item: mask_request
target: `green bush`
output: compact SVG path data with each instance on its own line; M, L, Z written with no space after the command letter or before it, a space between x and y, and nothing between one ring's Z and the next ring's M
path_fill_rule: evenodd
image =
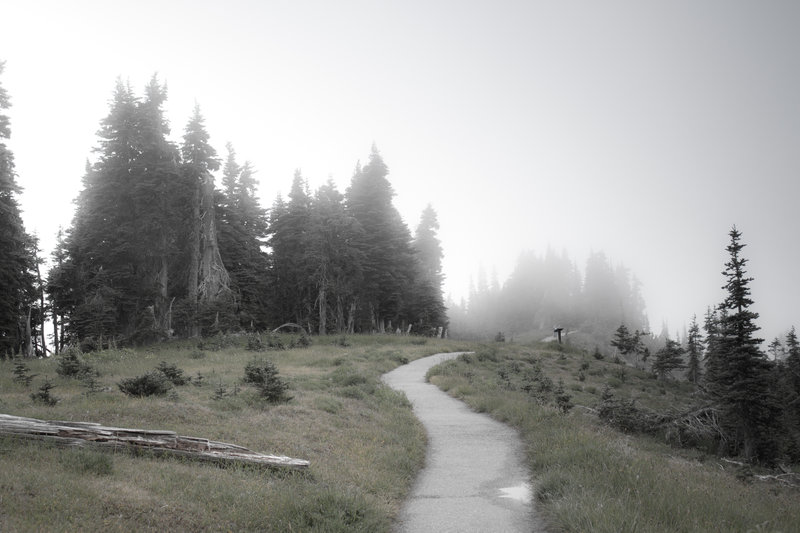
M23 384L27 388L29 386L32 380L37 374L30 374L30 369L23 361L19 361L15 363L13 372L14 376L13 381L17 383Z
M59 398L52 396L50 392L55 386L46 377L44 382L36 393L31 393L31 399L36 403L42 403L48 406L54 406L59 400Z
M76 347L70 347L56 358L57 363L56 370L57 374L63 377L82 377L91 374L98 375L97 371L83 359L82 352Z
M127 378L120 381L117 385L122 392L130 396L139 397L143 397L157 395L161 396L166 394L172 388L172 384L168 377L162 372L158 370L155 370L146 374L132 378Z
M185 385L191 381L190 377L185 376L183 370L179 369L175 364L169 364L163 360L156 369L164 374L171 383L177 386Z
M250 361L245 368L245 373L244 382L255 385L259 391L261 397L271 403L279 403L288 402L292 397L287 395L288 385L286 381L279 377L277 367L270 361L261 359Z

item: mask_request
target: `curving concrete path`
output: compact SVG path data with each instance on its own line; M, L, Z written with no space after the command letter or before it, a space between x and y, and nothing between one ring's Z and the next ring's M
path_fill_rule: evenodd
M430 368L448 359L457 357L461 353L436 354L412 362L383 375L383 381L393 388L404 392L413 405L413 411L426 429L429 438L426 464L401 512L398 528L399 533L438 532L521 532L542 531L543 527L534 514L531 495L529 474L524 466L522 444L515 430L482 414L471 411L464 403L453 398L425 381L425 375Z

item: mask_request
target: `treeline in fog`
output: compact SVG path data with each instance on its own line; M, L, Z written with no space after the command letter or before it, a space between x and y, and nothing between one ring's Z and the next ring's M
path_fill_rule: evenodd
M52 324L51 337L56 351L73 342L88 350L115 344L145 343L173 336L187 337L242 330L262 330L290 322L316 333L401 330L427 334L447 325L442 296L441 250L436 213L430 206L422 214L414 237L394 206L388 168L374 146L364 167L357 165L348 189L341 193L331 181L312 192L298 170L287 198L278 197L269 210L262 207L256 194L256 171L248 161L240 164L230 144L223 162L213 147L197 106L178 143L170 139L170 126L162 113L168 91L154 76L140 97L126 84L118 80L106 118L101 121L96 150L86 168L72 226L61 233L47 277L37 276L39 259L34 240L24 232L14 196L18 191L10 152L2 145L2 209L4 227L11 228L14 243L3 243L3 300L0 354L44 354L46 316ZM7 117L0 117L1 134L9 136ZM221 172L221 188L216 185L215 174ZM4 92L0 104L9 106Z
M488 282L484 271L479 272L476 284L471 288L468 301L450 305L451 334L479 338L491 338L500 333L505 337L523 338L538 340L553 333L555 327L563 328L575 337L607 339L621 323L644 332L649 328L644 304L640 291L640 282L622 265L613 265L603 252L593 252L588 259L583 273L565 251L559 254L549 248L543 256L531 251L521 254L513 271L502 286L494 275Z

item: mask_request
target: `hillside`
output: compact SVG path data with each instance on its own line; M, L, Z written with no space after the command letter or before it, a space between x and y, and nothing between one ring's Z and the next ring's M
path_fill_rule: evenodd
M622 531L672 532L679 531L800 531L800 512L796 504L800 491L787 483L797 481L799 476L758 469L721 458L694 447L682 447L673 436L666 444L663 431L657 437L619 431L601 422L598 416L604 397L611 403L664 413L681 412L692 403L693 386L679 381L658 381L648 373L613 361L596 359L589 352L555 344L529 344L495 343L482 346L477 352L431 369L429 380L478 411L485 412L518 428L527 446L528 461L534 480L537 510L547 518L555 531L617 532Z
M424 458L424 435L404 397L378 382L381 374L405 362L429 354L465 347L449 341L383 336L314 338L312 346L258 351L247 350L259 344L251 337L225 337L204 341L200 347L188 341L159 345L139 350L110 350L82 355L81 360L99 374L91 380L63 377L57 373L58 359L24 361L33 379L29 386L13 381L18 360L0 360L0 412L48 420L92 421L111 426L166 430L241 445L256 451L307 459L312 463L306 472L271 471L250 467L221 467L184 460L57 448L39 442L0 438L0 530L5 531L132 531L187 531L222 530L245 531L386 531ZM124 379L145 375L159 366L169 368L173 365L192 381L172 388L166 395L137 398L124 395L117 384ZM253 386L242 383L247 363L272 360L289 387L290 402L268 404ZM48 394L59 399L53 407L30 399L47 380L54 386ZM264 345L280 340L286 347L299 339L262 339Z

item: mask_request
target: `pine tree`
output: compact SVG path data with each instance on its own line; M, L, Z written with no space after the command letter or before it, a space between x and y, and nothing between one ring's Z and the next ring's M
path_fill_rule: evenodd
M271 213L269 229L269 245L272 250L270 277L271 293L277 314L277 320L303 324L307 324L313 310L313 300L309 301L313 292L309 278L309 268L304 261L304 249L309 230L311 211L311 199L306 182L298 168L295 172L289 196L289 202L285 203L279 197Z
M771 367L760 347L762 340L755 336L759 329L755 322L759 316L749 308L753 303L749 284L754 279L747 276L745 268L747 260L740 254L745 245L740 242L741 234L734 226L730 232L730 243L726 248L730 257L724 269L726 297L719 307L720 313L717 335L707 377L709 390L719 403L722 415L722 422L730 437L733 451L739 452L748 460L755 460L771 463L776 459L777 447L774 432L776 428L778 410L770 382Z
M439 225L436 213L429 204L423 211L412 245L416 253L417 265L417 271L414 280L414 290L411 300L409 318L416 323L418 332L427 330L432 331L440 327L444 328L447 322L446 311L442 294L442 285L443 281L442 266L443 252L438 235Z
M373 145L368 164L357 169L346 192L346 205L348 213L358 222L363 230L363 237L356 245L364 255L363 280L359 293L359 299L362 312L359 329L384 332L393 320L399 327L408 317L405 312L415 268L410 232L392 202L394 192L387 178L388 169L376 147Z
M230 282L237 301L237 319L241 327L261 329L266 327L269 319L267 309L267 289L268 259L264 250L267 234L266 212L261 208L257 195L257 182L254 177L255 171L247 160L241 167L236 163L235 154L229 142L229 153L223 173L224 192L222 196L220 214L220 253L225 266L230 275Z
M312 198L308 230L303 246L304 250L302 260L308 280L316 292L314 304L317 310L317 328L321 336L333 329L338 333L352 333L353 317L350 312L353 308L356 292L362 278L361 266L364 258L360 250L351 244L361 238L362 228L346 213L343 196L337 189L331 180L319 188ZM329 316L333 319L334 327L330 328L328 321Z
M701 336L699 327L696 315L694 315L688 331L686 353L688 354L687 373L687 380L696 384L700 381L702 374L700 359L701 359L702 345L703 340Z
M659 379L665 379L674 370L686 367L683 358L685 351L678 342L667 337L665 342L665 346L657 351L652 366L652 370Z
M36 295L34 283L35 260L32 253L32 239L25 231L16 196L22 191L16 181L15 168L13 154L6 144L11 134L9 117L2 112L10 107L10 99L5 89L0 84L0 251L0 322L0 358L22 353L32 357L30 322ZM0 61L0 76L4 71L5 63Z
M209 143L210 137L204 126L204 119L197 104L192 117L186 127L181 150L183 161L181 169L182 177L190 194L187 200L191 208L186 214L189 222L185 225L187 232L184 236L187 243L187 261L186 299L188 307L187 326L189 336L194 337L200 335L200 329L198 321L198 310L200 287L204 286L204 296L207 300L210 293L216 293L220 290L206 289L216 283L211 279L199 279L203 246L211 251L210 257L214 257L213 251L218 248L216 230L215 226L213 172L219 169L220 163L215 150ZM209 268L204 264L204 273L219 276L217 269ZM206 261L211 261L207 256Z

